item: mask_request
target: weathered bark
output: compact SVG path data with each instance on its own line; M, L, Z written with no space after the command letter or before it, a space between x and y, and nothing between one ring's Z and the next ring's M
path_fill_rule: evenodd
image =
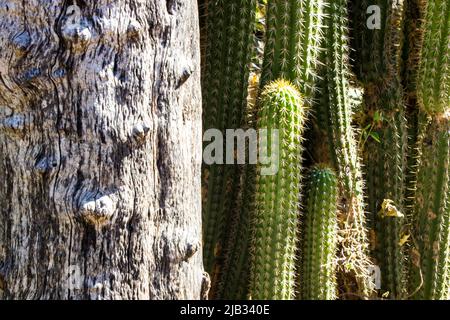
M104 0L92 1L0 0L0 299L200 299L202 288L206 288L201 255L200 161L201 149L201 120L198 17L196 0Z

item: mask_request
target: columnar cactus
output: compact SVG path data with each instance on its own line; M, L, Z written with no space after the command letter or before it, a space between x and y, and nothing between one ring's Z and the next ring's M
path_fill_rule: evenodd
M336 167L343 192L343 216L341 220L343 237L340 247L340 253L343 263L342 267L346 276L341 280L345 282L345 293L357 294L363 297L368 297L370 289L369 270L370 262L367 255L368 247L368 240L366 232L365 210L362 175L355 134L352 124L352 103L349 71L347 12L347 0L338 0L329 3L326 7L324 23L326 27L323 53L321 58L324 65L321 71L322 80L319 86L320 93L316 110L324 121L321 125L328 133L331 158Z
M214 298L229 300L240 300L248 298L248 288L250 272L250 268L249 263L251 234L254 211L254 203L256 179L256 164L249 163L242 166L240 179L238 187L239 191L234 203L232 218L230 226L226 231L228 234L227 241L223 249L223 263L221 269L220 277L216 286ZM249 97L248 110L245 121L246 125L245 128L256 129L256 124L257 110L256 103L259 85L259 77L253 75L250 80L249 89ZM246 151L249 155L249 144Z
M365 107L363 112L369 120L370 133L378 136L377 140L369 138L365 146L365 161L367 184L370 230L374 240L373 244L376 261L381 270L381 288L384 297L389 292L389 297L398 298L405 296L406 292L404 254L405 246L401 238L406 236L405 223L405 205L408 140L404 95L401 81L402 71L403 27L404 29L405 2L401 0L387 0L369 1L363 0L354 2L358 19L355 30L355 36L359 55L357 59L357 73L365 88ZM370 29L366 24L367 16L367 9L371 4L380 9L380 28Z
M208 2L203 10L206 14L206 27L204 34L206 41L203 74L203 97L204 115L203 122L205 131L212 128L221 130L238 128L242 126L246 112L249 71L249 65L252 59L256 8L256 0L243 1L233 0L217 0ZM215 277L215 267L217 260L221 255L221 249L226 239L226 231L229 225L231 208L238 192L239 172L237 165L228 165L214 164L203 168L203 187L204 259L205 269Z
M268 0L266 20L266 41L265 52L261 82L263 87L268 82L280 78L286 79L290 81L300 89L307 103L311 103L312 94L315 90L316 72L319 51L323 33L323 27L322 23L325 0Z
M381 94L375 101L380 107L377 120L374 120L375 131L379 136L379 141L371 141L366 144L365 154L368 201L368 207L371 219L372 233L374 237L374 254L381 271L381 289L384 297L387 293L390 298L402 298L406 296L405 267L405 251L406 247L405 240L407 238L405 202L407 163L407 131L402 90L394 87Z
M336 299L337 290L336 277L336 253L338 237L337 212L338 190L338 182L335 173L330 168L318 166L312 170L310 177L308 194L304 220L302 260L303 267L302 274L301 298L309 300L332 300Z
M224 299L294 299L298 292L303 299L370 298L374 292L370 277L374 262L381 269L381 297L386 298L450 299L450 53L450 3L446 0L333 0L266 0L266 40L260 84L263 93L248 92L249 70L256 71L252 83L258 83L259 67L250 68L254 50L255 18L257 4L263 0L204 0L201 7L203 14L203 74L204 128L221 130L253 127L259 130L259 165L229 166L215 164L203 167L204 258L206 270L212 275L213 283L210 297ZM303 242L299 242L299 212L302 166L310 163L323 163L313 167L305 215L305 224L301 232ZM356 78L350 71L348 15L347 8L352 11L352 32ZM260 153L266 149L278 165L275 171L268 172ZM308 146L308 160L301 162L303 134L315 137ZM306 108L313 110L312 129L304 133ZM379 8L380 25L366 25L371 14L376 16ZM353 123L363 125L358 144ZM362 168L367 182L367 216L366 211ZM374 260L369 259L370 243ZM366 161L362 167L359 156ZM365 228L370 227L370 239Z
M450 126L448 118L431 118L426 125L426 130L420 138L419 142L421 144L414 212L413 236L414 246L411 253L412 261L412 271L411 292L415 292L414 299L450 299L448 288L449 284L450 260L450 190L449 168L450 160Z
M449 174L450 152L450 3L445 0L429 0L421 2L419 7L422 19L421 40L419 47L417 82L417 100L420 112L419 138L418 142L419 154L416 193L414 201L413 232L414 246L412 250L412 278L411 289L415 293L413 297L417 299L449 299L450 247L450 181Z
M423 23L422 39L419 61L419 65L417 77L417 96L419 105L422 111L432 115L443 114L448 114L450 106L450 51L449 47L450 37L450 3L446 0L429 0L422 1Z
M281 79L267 85L261 95L257 126L261 130L268 129L268 141L262 143L262 151L266 146L269 151L269 155L279 159L278 171L272 175L262 175L262 166L258 167L256 180L255 213L253 225L251 259L251 273L249 293L251 299L293 299L295 295L295 276L299 221L299 200L301 176L302 135L305 123L305 109L300 93L288 82ZM274 130L278 130L278 142L274 137Z
M353 17L353 29L354 36L353 43L356 50L354 51L355 61L355 71L359 80L365 84L371 83L384 82L397 76L401 71L401 65L405 8L406 5L404 0L356 0L351 2ZM380 25L374 25L376 14L379 8L379 13Z
M241 181L241 194L236 205L238 212L234 216L230 229L230 235L227 243L225 247L224 262L216 297L220 299L233 300L242 300L248 298L248 292L250 272L250 248L253 218L254 217L255 205L254 199L255 195L256 173L255 165L247 165L244 170Z

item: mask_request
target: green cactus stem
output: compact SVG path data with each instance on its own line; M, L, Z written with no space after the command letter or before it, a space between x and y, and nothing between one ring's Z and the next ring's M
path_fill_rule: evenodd
M318 166L311 171L305 216L305 224L303 230L303 240L302 261L303 265L301 295L302 299L311 300L332 300L336 299L337 290L336 275L336 255L338 236L337 214L338 186L337 178L333 170L323 166Z
M246 165L242 175L241 186L241 195L238 199L236 207L238 212L234 217L230 230L230 236L227 244L225 248L225 259L218 290L216 298L230 300L244 300L248 298L248 292L250 272L250 248L253 218L255 209L254 202L256 183L256 170L255 165Z
M413 239L411 277L411 288L414 299L449 299L450 245L450 183L449 174L450 152L450 14L450 3L445 0L429 0L418 3L421 19L421 34L418 53L417 92L417 101L419 108L418 170L413 216Z
M235 203L230 227L227 231L229 235L224 248L224 260L217 289L213 298L229 300L242 300L247 299L248 295L250 270L250 250L251 234L254 210L254 203L256 180L256 164L246 164L241 167L242 171L238 194ZM248 112L246 116L246 128L256 129L256 122L257 112L256 103L259 85L259 77L254 73L251 77L249 87L249 99ZM248 155L248 146L246 146ZM262 3L258 4L263 7Z
M320 92L316 109L317 118L323 120L319 127L323 128L328 134L331 159L336 169L342 188L342 202L343 208L340 220L340 230L343 239L340 243L339 249L341 276L339 280L345 298L357 296L365 299L370 295L372 286L369 276L369 268L371 264L368 256L369 242L367 236L362 176L358 148L352 123L354 100L351 95L351 77L349 67L349 61L347 7L348 3L344 0L338 0L330 3L326 6L324 24L326 26L325 33L324 47L321 57L323 64L320 73L322 80L319 85Z
M406 2L403 0L357 0L351 2L352 13L353 17L353 44L356 49L352 52L355 60L354 68L359 80L366 85L379 82L380 80L386 83L390 80L396 78L401 72L401 65L405 11ZM375 27L370 25L372 21L370 17L376 17L376 11L366 12L371 8L379 8L380 25Z
M411 291L415 293L412 298L419 299L449 299L448 285L450 268L450 239L449 235L450 225L450 183L449 174L450 152L450 121L448 117L439 119L431 119L428 123L425 131L419 140L421 147L420 151L414 212L413 236L414 246L412 250L412 264Z
M202 9L206 14L206 27L203 33L206 40L202 82L204 114L203 121L204 131L212 128L221 130L241 128L247 111L247 100L249 69L254 49L254 35L256 8L256 0L245 1L229 0L206 1L206 7ZM227 233L231 217L231 209L234 204L238 189L240 177L238 165L229 165L213 164L209 166L204 165L202 174L203 184L204 259L205 270L211 274L213 284L219 271L223 245L226 241Z
M401 64L404 40L403 32L405 13L405 1L390 0L377 2L381 10L382 25L380 30L370 30L366 27L362 33L366 35L373 34L373 40L363 42L361 46L363 52L374 52L372 56L361 56L368 61L360 61L360 78L365 84L365 106L364 113L372 116L377 115L377 119L372 119L374 133L378 135L378 141L369 141L365 147L365 163L367 180L368 202L371 231L374 236L374 255L381 271L381 292L383 296L395 299L403 299L406 295L405 238L408 232L406 228L406 192L408 165L407 159L408 151L408 130L406 122L406 104L401 82L402 68ZM364 5L368 5L366 1L362 1Z
M405 275L406 271L405 258L406 243L404 239L407 239L405 200L406 189L407 159L407 132L404 106L401 91L392 89L393 93L382 94L376 101L387 108L392 107L390 111L378 111L378 118L375 124L374 132L378 137L378 142L373 139L365 145L365 156L368 199L368 209L371 219L371 230L374 240L374 255L381 271L381 292L384 297L399 299L406 297L406 282Z
M322 23L325 0L268 0L266 19L266 41L262 75L261 79L262 87L269 82L281 78L289 80L300 89L307 103L311 102L312 95L315 90L316 72L319 51L323 33L323 27Z
M408 127L408 142L409 148L407 157L408 165L406 199L406 207L409 218L413 213L417 166L418 154L419 112L416 100L416 84L418 65L418 58L420 54L421 32L423 20L420 17L420 12L418 4L421 0L408 0L405 5L405 24L404 33L405 39L403 49L402 84L404 88L404 93L406 105L406 112Z
M450 106L450 53L449 49L450 35L450 3L446 0L429 0L423 2L423 20L424 18L422 41L417 79L417 93L418 103L422 110L428 114L441 114L448 113Z
M404 244L401 240L405 235L405 205L408 140L404 94L401 81L402 71L403 36L405 12L405 1L397 0L360 0L352 2L353 13L358 17L354 19L354 44L357 49L354 53L356 62L355 71L359 80L363 83L365 91L363 117L367 120L362 123L364 144L364 161L367 184L369 217L368 222L370 229L373 253L381 272L381 290L383 297L400 298L406 294L405 281ZM370 8L379 9L380 25L369 29L370 15L366 11ZM376 17L377 12L371 11L372 17ZM386 211L384 203L388 208L396 210ZM396 211L397 215L389 214Z
M262 175L262 166L258 166L256 180L255 211L252 236L250 291L249 295L251 299L276 299L286 300L295 298L295 276L299 221L299 199L301 179L302 136L305 123L305 108L299 92L289 82L282 80L278 80L267 85L261 96L257 125L258 129L267 129L269 140L261 144L267 147L270 155L274 153L278 155L279 163L277 173L270 175ZM279 142L277 147L276 140L271 142L273 130L278 130Z

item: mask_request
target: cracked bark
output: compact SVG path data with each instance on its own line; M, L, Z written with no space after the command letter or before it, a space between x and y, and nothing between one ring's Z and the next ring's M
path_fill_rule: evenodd
M196 0L109 0L92 1L0 0L0 299L197 299L204 295L206 279L203 272L201 250L200 166L201 150L201 104L199 77L199 32Z

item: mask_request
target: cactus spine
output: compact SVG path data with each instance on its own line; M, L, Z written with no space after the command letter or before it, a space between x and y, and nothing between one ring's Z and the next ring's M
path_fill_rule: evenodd
M338 187L337 177L331 169L319 166L311 170L309 188L305 213L305 221L303 239L303 256L302 289L302 299L313 300L335 300L337 292L335 258L338 234L337 215Z
M420 114L418 147L419 153L416 193L414 201L413 231L414 245L412 252L412 289L416 299L449 299L450 247L450 183L449 174L450 152L450 25L450 3L446 0L428 0L420 3L419 8L422 19L417 78L417 100Z
M261 79L262 86L273 80L281 78L289 80L300 89L307 103L311 103L312 94L315 90L317 60L322 38L322 25L324 0L268 0L266 22L266 43L262 74Z
M321 58L324 65L321 71L322 80L318 89L321 91L317 108L321 118L325 120L321 125L328 133L331 158L336 167L343 192L343 216L340 220L343 240L340 244L340 255L343 262L341 266L345 275L340 279L346 293L353 294L366 298L370 292L370 281L368 275L370 263L367 253L368 247L368 241L366 233L363 188L363 182L354 130L351 125L353 112L352 107L352 100L350 94L350 76L348 51L347 0L338 0L330 3L326 6L324 23L326 27L323 53Z
M247 92L249 73L249 64L252 58L253 50L253 37L256 9L256 0L243 1L233 0L207 1L205 10L207 14L205 35L206 43L203 74L203 93L204 115L203 122L205 130L212 128L222 130L240 128L243 122L247 104ZM206 271L212 274L213 281L215 281L217 270L217 261L222 255L221 249L226 239L226 231L229 225L231 208L238 192L239 172L237 165L226 165L214 164L203 168L203 182L204 262Z
M258 129L267 129L269 138L263 145L267 144L269 154L278 155L279 165L277 173L272 175L262 175L262 168L258 166L255 201L255 213L252 237L250 295L252 299L294 299L295 273L298 229L299 225L299 197L301 178L301 160L302 148L301 143L305 120L305 110L302 99L299 93L291 84L284 80L279 80L267 85L261 96L257 125ZM279 130L279 143L277 148L276 140L270 142L274 130Z

